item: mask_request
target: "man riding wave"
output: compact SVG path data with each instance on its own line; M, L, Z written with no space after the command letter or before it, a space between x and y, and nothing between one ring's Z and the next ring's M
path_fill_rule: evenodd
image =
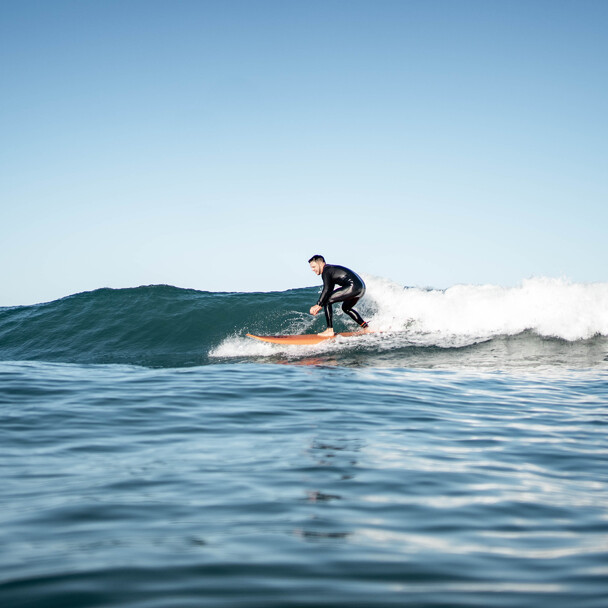
M309 264L314 273L323 277L323 288L317 304L311 307L310 312L314 316L323 308L327 324L327 329L317 335L325 337L330 337L334 335L333 324L333 311L332 307L334 303L343 302L342 309L347 315L363 328L367 328L368 324L353 307L365 293L365 283L354 271L342 266L327 264L323 256L315 255L309 259ZM334 290L335 286L339 288Z

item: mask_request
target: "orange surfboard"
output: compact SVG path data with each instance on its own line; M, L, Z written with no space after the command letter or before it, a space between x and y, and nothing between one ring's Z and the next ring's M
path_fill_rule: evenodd
M302 345L314 345L329 340L331 340L338 336L347 337L364 335L374 333L368 330L362 330L360 331L338 333L331 337L324 337L317 334L287 335L261 336L250 334L246 334L247 336L261 341L279 344Z

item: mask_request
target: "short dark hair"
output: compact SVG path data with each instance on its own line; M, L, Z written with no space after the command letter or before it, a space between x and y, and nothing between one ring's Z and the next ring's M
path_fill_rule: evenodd
M325 259L324 258L322 255L313 255L308 261L309 265L312 262L321 262L325 263Z

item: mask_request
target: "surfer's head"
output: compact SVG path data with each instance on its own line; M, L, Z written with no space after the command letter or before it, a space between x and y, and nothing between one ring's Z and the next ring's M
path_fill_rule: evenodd
M314 273L318 275L322 274L325 264L325 260L323 256L319 255L313 255L309 260L309 264Z

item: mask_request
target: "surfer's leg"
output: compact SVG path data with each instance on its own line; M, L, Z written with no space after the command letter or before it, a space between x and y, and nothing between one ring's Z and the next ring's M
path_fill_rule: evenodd
M337 289L333 292L324 308L328 329L319 335L333 335L333 318L332 303L343 302L342 310L351 318L363 328L367 328L367 324L359 314L359 313L352 308L357 301L364 295L366 289L357 289L352 286L348 286Z
M327 326L329 328L333 328L333 308L332 304L328 304L324 306L324 310Z
M368 328L368 324L363 319L360 315L353 307L358 301L360 298L356 297L345 301L342 306L342 310L352 319L359 325L364 328Z
M345 313L359 325L364 328L368 328L368 325L360 315L353 307L361 298L365 293L365 288L361 289L355 289L351 286L334 291L330 298L329 302L343 302L342 309Z
M324 311L327 324L327 328L324 332L320 332L319 335L324 336L330 336L334 335L333 324L333 308L332 304L326 304L324 307Z

